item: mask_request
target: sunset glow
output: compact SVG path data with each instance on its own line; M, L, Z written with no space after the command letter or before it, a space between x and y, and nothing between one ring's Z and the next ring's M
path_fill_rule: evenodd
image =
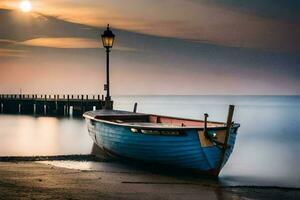
M0 92L5 93L16 93L21 88L29 93L63 93L68 92L79 93L83 92L94 93L103 92L102 84L105 80L105 57L101 40L101 34L109 22L116 36L111 60L112 64L111 81L112 94L222 94L300 94L299 64L300 36L298 4L291 1L279 5L258 0L246 0L241 3L234 1L192 1L172 0L160 1L132 0L127 5L118 0L111 1L29 0L0 0L0 17L1 21L0 36ZM144 84L135 84L140 81Z
M32 9L32 5L30 1L26 0L25 0L21 2L19 8L20 6L20 10L23 12L30 12Z

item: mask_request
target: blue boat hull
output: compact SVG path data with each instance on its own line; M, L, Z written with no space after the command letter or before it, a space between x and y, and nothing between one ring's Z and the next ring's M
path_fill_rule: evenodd
M204 146L201 142L199 136L199 129L186 129L184 135L177 136L167 135L149 135L137 133L133 133L130 127L116 125L86 118L89 133L95 144L96 144L101 148L110 152L115 155L126 158L129 158L146 162L156 163L164 165L169 165L178 168L183 168L210 173L213 175L217 176L223 166L224 166L232 152L235 142L238 126L233 126L230 130L227 145L225 152L218 145Z

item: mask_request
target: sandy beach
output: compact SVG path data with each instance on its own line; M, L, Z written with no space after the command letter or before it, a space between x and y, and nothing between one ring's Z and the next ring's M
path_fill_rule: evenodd
M212 199L224 200L231 199L299 199L300 195L300 190L296 189L280 188L246 187L226 187L219 185L217 181L213 180L196 179L189 177L179 177L158 173L148 172L138 173L122 172L114 171L110 172L104 171L95 171L79 170L55 167L56 166L29 161L27 162L0 162L0 199Z

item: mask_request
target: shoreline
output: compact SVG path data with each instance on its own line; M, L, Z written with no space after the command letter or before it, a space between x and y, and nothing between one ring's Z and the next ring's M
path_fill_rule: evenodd
M199 198L216 200L239 199L296 199L300 197L300 189L293 188L233 186L221 186L215 181L208 179L195 179L192 177L178 177L150 172L145 171L142 173L127 173L115 171L93 171L63 168L31 161L19 161L15 162L0 162L0 199L63 199L96 199L100 198L105 199L199 199Z
M42 156L0 156L0 162L25 162L44 161L61 161L65 160L80 161L99 161L103 162L107 160L104 157L96 156L92 154L72 154L70 155L60 155Z
M204 177L188 176L181 174L164 173L156 170L145 170L134 172L118 170L88 170L67 168L53 165L48 163L43 163L38 161L74 161L108 163L119 163L113 161L111 162L104 157L100 157L90 154L76 155L38 156L10 156L0 157L0 199L33 199L31 198L46 199L52 198L59 199L142 199L197 199L201 198L210 200L245 199L300 199L300 188L271 186L239 185L231 186L223 185L217 180Z
M99 154L95 155L91 154L73 154L69 155L62 155L40 156L0 156L0 163L16 163L14 164L23 163L37 163L40 161L71 161L86 162L93 161L91 162L119 163L126 164L126 162L120 161L119 162L108 158L103 155ZM267 186L253 185L235 185L233 186L229 185L219 184L219 187L224 188L233 188L231 189L238 188L258 189L293 190L300 190L300 188L296 187L275 186L265 185ZM146 167L146 172L153 173L158 173L161 169L162 173L160 174L165 175L163 174L172 176L179 171L173 170L167 172L165 168L159 168L155 170L150 166L145 166L142 164L127 164L132 167L140 167L142 171L144 169L141 167ZM203 178L207 180L213 180L218 181L218 179L196 174L198 178ZM182 172L184 173L179 174L179 177L193 175L193 173L186 173ZM65 167L61 167L53 166L59 168L63 168ZM81 170L79 169L70 169L72 170ZM64 168L69 170L70 168ZM136 184L140 184L137 181ZM85 171L84 169L80 171ZM96 171L98 170L93 170Z

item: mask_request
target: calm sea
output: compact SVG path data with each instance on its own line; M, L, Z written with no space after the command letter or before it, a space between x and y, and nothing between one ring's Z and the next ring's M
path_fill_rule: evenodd
M205 112L209 113L209 120L218 121L225 121L229 104L235 104L236 108L234 116L234 121L241 124L238 135L234 151L226 165L221 172L221 181L230 185L260 185L294 187L300 187L300 96L118 96L114 97L115 103L115 109L128 110L132 110L134 102L138 102L138 111L148 113L162 114L166 115L202 119ZM92 146L92 142L88 135L84 121L80 119L45 117L37 117L14 115L0 115L0 156L21 156L71 154L86 154L91 152Z

